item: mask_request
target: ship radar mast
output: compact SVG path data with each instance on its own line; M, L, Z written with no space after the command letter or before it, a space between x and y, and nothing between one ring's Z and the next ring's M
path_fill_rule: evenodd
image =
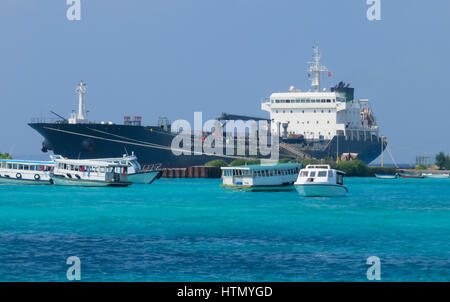
M84 97L87 91L87 87L85 83L81 80L80 82L75 90L79 97L78 100L78 113L72 112L71 116L68 121L70 123L68 124L87 123L89 122L86 118L85 102Z
M322 72L325 72L329 70L324 66L320 66L320 56L319 47L314 45L313 49L314 53L313 58L313 62L309 62L310 65L309 70L313 75L313 78L311 79L313 88L316 92L320 92L321 88L320 81L321 83L321 79L320 77Z
M76 93L79 95L78 114L77 119L80 120L85 120L85 109L84 98L84 94L86 94L87 90L86 84L82 82L81 80L76 89Z

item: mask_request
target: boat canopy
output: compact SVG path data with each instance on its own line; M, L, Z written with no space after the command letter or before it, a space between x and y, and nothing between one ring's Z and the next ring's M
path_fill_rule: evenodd
M36 165L53 165L56 164L52 161L36 161L20 160L2 159L0 159L0 162L15 163L19 164Z
M126 167L129 165L125 164L115 163L102 161L96 160L82 160L62 159L55 159L55 163L61 163L70 165L83 166L87 166L108 167Z

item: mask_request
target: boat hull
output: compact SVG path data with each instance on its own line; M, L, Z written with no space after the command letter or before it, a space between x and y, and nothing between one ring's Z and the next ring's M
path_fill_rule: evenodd
M421 179L425 178L424 176L416 175L400 175L401 178L406 179Z
M381 179L396 179L399 177L396 175L382 175L376 174L376 176L375 174L376 178Z
M348 191L347 187L342 185L322 184L295 184L296 189L300 195L308 197L332 197L345 196Z
M149 171L147 172L140 172L132 174L128 174L128 181L134 184L150 184L152 183L161 177L162 173L162 171Z
M86 180L80 179L66 178L62 176L53 175L52 178L54 184L60 186L70 186L91 187L125 187L131 185L131 182L108 182L104 181Z
M450 178L450 175L448 174L433 174L435 175L431 174L433 175L422 175L426 178L435 179L446 179Z
M49 180L41 180L27 179L23 179L11 178L0 176L0 184L4 184L23 185L51 185L53 181Z
M220 186L228 190L237 191L259 192L268 191L276 192L281 191L291 191L295 190L294 186L289 184L290 185L263 185L259 186L239 185L222 185Z
M172 153L171 146L174 134L168 131L162 130L156 126L141 126L98 124L40 123L28 124L45 138L42 150L46 151L51 150L56 154L69 158L89 159L119 157L124 154L134 152L142 166L161 163L163 168L179 168L202 165L209 161L217 159L223 159L229 162L236 158L225 156L201 154L191 155L176 155ZM374 136L366 139L362 139L339 137L339 143L336 137L328 141L317 140L305 142L301 140L282 139L282 141L290 146L292 150L296 150L304 154L318 159L335 157L337 153L348 152L357 153L360 160L369 163L379 156L381 147L381 140ZM280 148L280 158L296 158L297 154Z

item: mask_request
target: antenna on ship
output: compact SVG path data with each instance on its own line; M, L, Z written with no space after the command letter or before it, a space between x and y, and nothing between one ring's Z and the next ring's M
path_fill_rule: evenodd
M314 76L312 79L312 85L314 89L316 92L320 92L321 88L320 81L321 83L321 81L320 77L322 72L325 72L329 70L324 66L320 66L320 54L319 47L314 45L313 50L314 51L313 58L313 62L309 62L310 66L308 71L314 74Z

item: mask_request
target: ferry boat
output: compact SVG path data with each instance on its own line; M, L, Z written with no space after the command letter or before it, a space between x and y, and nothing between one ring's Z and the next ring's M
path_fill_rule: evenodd
M293 185L298 175L301 165L292 163L283 163L285 164L262 165L249 165L230 167L221 167L223 184L221 186L227 189L249 191L289 191L294 189Z
M124 164L107 162L96 160L75 160L58 157L54 159L55 165L51 174L51 177L55 185L74 186L101 187L125 187L132 184L128 180L128 176L127 171L128 165Z
M281 158L303 159L311 157L319 159L339 157L344 153L357 153L357 158L367 163L371 162L380 155L381 146L388 143L381 139L379 127L367 99L354 99L354 89L342 81L329 89L322 88L321 77L329 70L321 64L319 50L316 46L308 72L312 81L312 89L301 90L291 86L288 92L277 92L264 99L260 109L269 113L269 117L260 118L228 114L223 114L217 118L224 125L230 120L266 120L269 124L269 135L280 135L279 152ZM221 155L195 150L195 141L202 141L208 133L194 133L190 138L192 143L182 147L186 152L180 155L173 154L171 147L174 138L178 132L167 117L160 117L157 123L151 126L142 126L142 116L125 116L123 125L110 121L93 122L88 119L84 98L87 91L86 84L81 81L76 90L78 97L78 112L73 112L69 119L54 113L58 118L52 120L40 118L34 119L28 125L43 136L42 152L50 151L68 158L90 159L95 158L112 158L120 156L127 150L134 150L141 165L149 165L160 162L163 168L182 168L191 166L202 165L211 160L223 159L229 162L236 158L228 157L224 151ZM229 142L228 135L225 131L221 134L224 142ZM255 157L247 153L243 157Z
M295 187L301 195L309 197L321 197L344 196L348 193L348 189L344 184L343 180L345 173L341 171L333 169L328 165L308 165L306 168L301 170L297 180L295 183Z
M162 176L163 170L159 169L159 165L154 165L150 167L146 167L142 168L138 161L137 157L134 154L130 155L125 155L121 158L115 158L95 159L92 160L119 164L126 165L127 169L128 181L134 184L151 184Z
M13 160L6 159L0 159L0 183L5 184L19 184L42 185L49 185L53 183L50 176L52 170L54 166L54 162L42 161Z

